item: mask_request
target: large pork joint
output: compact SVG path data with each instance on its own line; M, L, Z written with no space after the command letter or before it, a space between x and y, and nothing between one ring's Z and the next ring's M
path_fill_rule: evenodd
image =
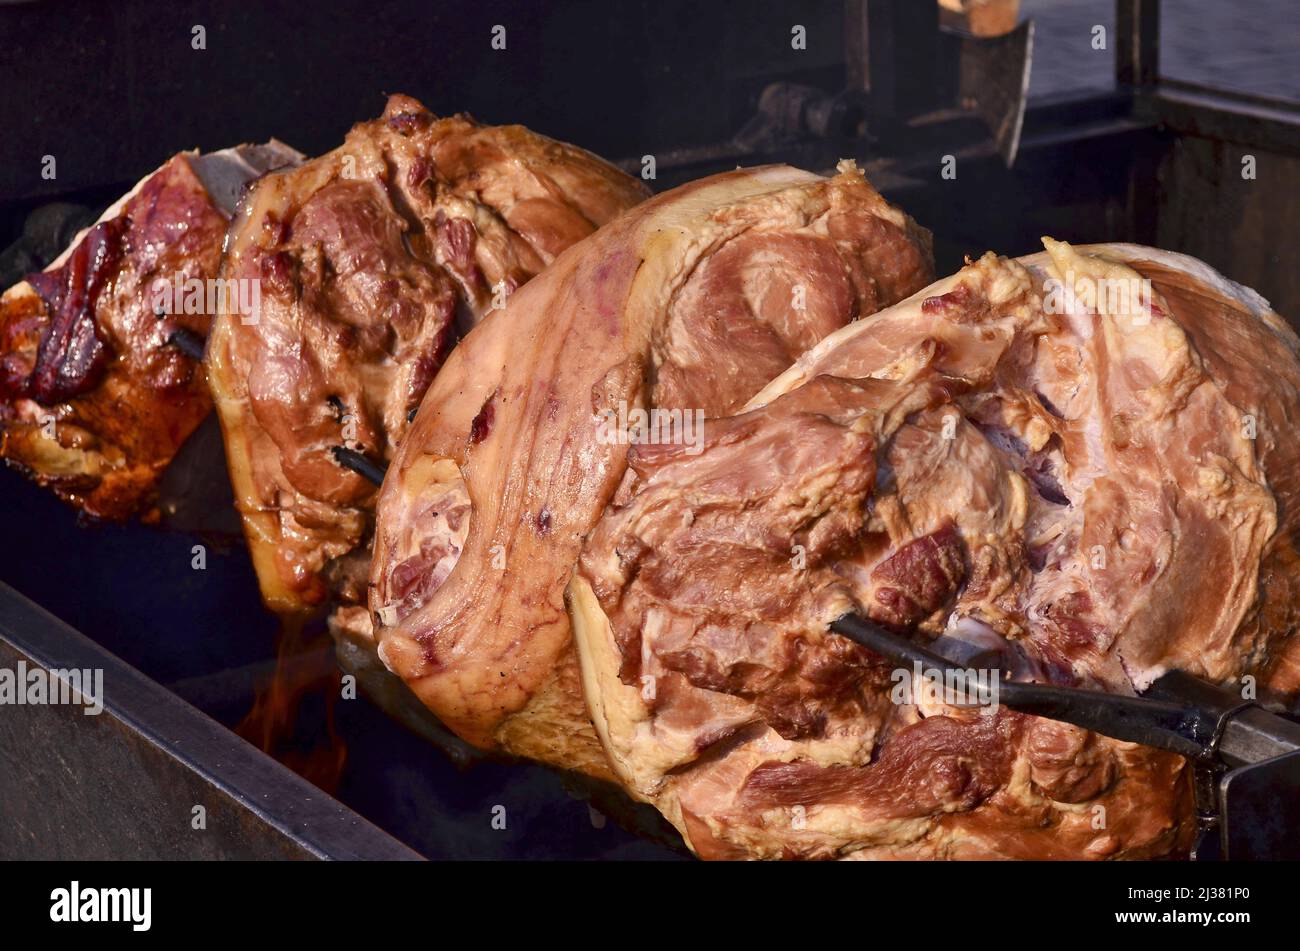
M619 779L636 797L655 803L700 856L720 858L1135 858L1181 854L1195 831L1189 770L1178 756L1090 734L1073 726L926 692L917 678L826 629L850 609L944 649L984 656L986 673L1132 694L1172 667L1238 689L1251 674L1268 700L1287 701L1300 689L1300 559L1300 341L1262 299L1189 258L1128 244L1075 248L1047 239L1048 252L1015 261L989 255L906 301L832 334L754 397L741 413L706 422L703 447L635 446L621 495L587 536L569 593L582 680L594 724Z
M245 184L270 169L297 162L302 156L279 142L247 145L202 155L192 151L176 155L114 204L43 271L29 276L0 297L0 456L91 517L120 520L139 513L152 518L161 473L209 411L212 405L201 363L167 342L177 330L205 338L215 308L217 276L226 227Z
M782 166L725 173L678 188L631 210L564 254L461 342L434 382L388 473L378 503L371 601L381 657L448 726L473 743L605 776L608 764L586 715L563 595L581 546L625 476L628 446L654 428L694 443L700 418L731 413L809 347L842 326L908 296L931 279L930 235L884 201L850 162L830 179Z
M643 185L587 152L514 126L484 127L466 117L437 118L411 97L393 95L381 118L356 125L339 148L294 170L262 179L245 199L228 236L222 276L234 285L259 288L257 314L246 313L227 296L208 350L209 376L225 436L231 478L264 600L286 615L308 614L333 596L343 602L335 632L365 645L371 635L364 595L374 485L338 465L332 451L341 445L379 462L391 459L421 399L460 330L466 330L572 244L647 195Z

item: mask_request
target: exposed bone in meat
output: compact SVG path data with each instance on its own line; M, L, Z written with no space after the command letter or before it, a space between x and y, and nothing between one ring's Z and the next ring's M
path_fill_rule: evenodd
M516 127L483 127L465 117L437 119L409 96L392 96L382 117L354 127L343 146L294 170L264 179L251 191L230 231L223 277L259 283L261 307L256 321L231 310L220 315L209 352L210 376L225 433L231 476L265 600L280 612L307 611L330 594L323 570L367 544L374 486L336 464L330 450L341 443L377 459L389 459L453 341L457 316L467 328L570 245L646 195L641 184L588 153ZM340 578L350 573L344 564L330 573Z
M205 282L216 277L227 223L244 184L267 170L297 161L302 156L274 141L264 146L243 146L205 155L178 153L112 207L44 271L30 276L0 297L0 456L91 516L122 520L150 506L162 471L211 407L202 367L164 342L179 327L206 337L211 316ZM161 318L155 315L156 283L183 290L181 302ZM196 289L196 306L185 306L184 296Z
M588 538L569 594L589 707L619 779L675 822L693 849L705 857L1110 858L1178 854L1193 833L1188 771L1179 757L1025 715L890 697L890 671L873 654L827 632L829 621L851 609L924 639L943 637L978 645L1012 675L1132 694L1172 667L1219 683L1252 673L1275 700L1296 693L1300 502L1300 342L1264 301L1189 258L1125 244L1076 249L1047 239L1048 252L1014 262L988 255L955 276L827 338L756 396L743 413L707 423L703 452L664 447L632 450L633 478ZM1109 282L1130 294L1084 297Z
M678 414L676 420L732 412L806 348L831 331L911 293L927 282L933 269L928 234L883 200L850 163L831 179L781 166L738 171L695 182L642 204L561 257L465 339L442 368L388 473L378 506L371 603L384 660L447 725L471 742L606 776L609 768L584 711L563 596L582 543L625 477L628 447L610 421L648 410Z

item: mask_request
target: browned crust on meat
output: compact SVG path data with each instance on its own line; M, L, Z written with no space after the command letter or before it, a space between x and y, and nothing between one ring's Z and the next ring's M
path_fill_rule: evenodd
M1011 262L990 255L908 301L831 336L760 393L742 414L715 421L698 456L673 447L649 453L587 540L569 593L589 709L616 772L633 793L655 803L704 857L1027 858L1140 858L1184 855L1194 833L1189 770L1179 757L1005 710L981 712L922 694L894 693L877 660L826 632L829 621L850 609L926 640L938 636L979 647L1012 676L1132 694L1172 667L1232 686L1247 673L1258 677L1269 700L1294 701L1296 448L1293 434L1300 406L1300 344L1265 302L1190 259L1123 245L1076 249L1047 239L1049 253ZM1118 280L1135 293L1145 279L1151 294L1088 306L1057 293Z
M0 351L4 365L0 387L0 457L93 518L122 520L150 507L161 472L211 407L202 366L164 341L179 326L206 335L208 315L179 313L160 321L152 314L152 282L201 281L217 276L226 219L213 203L184 155L177 155L146 179L121 208L77 239L63 263L14 287L0 299ZM98 243L100 253L111 254L102 281L90 286L72 273L92 244ZM54 389L36 382L54 374L62 381ZM94 351L94 357L78 357L77 349ZM56 314L49 302L65 301ZM73 367L79 359L90 360L84 367Z
M343 146L299 168L261 180L247 198L230 232L223 276L260 281L262 309L256 324L228 311L219 316L209 354L211 381L224 431L233 482L264 598L277 612L306 613L331 595L323 569L367 544L375 491L362 477L337 467L331 448L343 444L379 460L389 460L456 335L541 270L555 255L646 195L642 185L590 154L515 126L485 127L466 117L436 118L411 97L394 95L380 118L355 126Z
M446 723L471 742L514 749L531 733L556 734L583 719L581 698L564 692L552 673L570 663L570 636L563 595L581 542L617 489L626 469L627 445L600 435L620 410L655 408L721 413L741 403L794 354L832 329L922 286L932 269L928 235L881 199L855 168L848 166L830 180L778 166L715 175L652 199L569 251L465 339L439 373L408 439L399 450L379 502L371 601L383 658ZM462 478L473 511L456 566L441 585L412 601L395 581L420 554L423 512L440 511L454 481ZM791 248L835 283L833 294L808 284L800 298L779 258ZM591 731L574 729L571 743L530 753L567 765L569 760L595 761L584 752ZM430 477L434 465L450 467L446 477Z

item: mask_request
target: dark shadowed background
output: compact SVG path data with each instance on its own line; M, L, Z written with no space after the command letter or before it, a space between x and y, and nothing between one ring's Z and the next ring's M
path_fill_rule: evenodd
M286 0L28 0L0 4L0 248L17 236L31 207L58 197L104 205L174 152L187 148L214 149L275 136L311 155L337 146L352 123L379 114L387 92L406 91L440 114L466 111L488 123L518 122L636 168L640 156L724 142L754 114L761 89L775 81L812 85L835 94L844 84L844 3L822 0L570 0L566 2L329 0L308 4ZM907 176L884 176L878 185L936 233L940 273L957 268L963 254L1032 252L1044 230L1073 241L1138 240L1194 254L1259 290L1294 321L1300 286L1276 246L1296 237L1297 163L1287 149L1260 149L1250 135L1215 129L1174 138L1150 120L1141 134L1034 153L1034 136L1059 136L1115 117L1095 103L1115 93L1116 4L1109 0L1021 0L1020 15L1036 22L1030 103L1043 106L1025 120L1025 156L1012 171L968 161L957 183L939 181L938 162L949 146L874 128L875 142L845 142L835 152L866 162L881 153L912 153ZM1159 51L1161 76L1213 86L1231 95L1300 99L1300 6L1292 0L1163 0ZM902 40L893 55L912 74L932 66L933 52ZM1258 155L1259 178L1245 183L1238 174L1243 143ZM806 28L806 49L792 49L791 28ZM506 50L490 46L495 25L506 28ZM46 155L57 160L57 179L40 177ZM192 48L195 26L204 27L206 49ZM1107 29L1107 48L1095 49L1094 32Z

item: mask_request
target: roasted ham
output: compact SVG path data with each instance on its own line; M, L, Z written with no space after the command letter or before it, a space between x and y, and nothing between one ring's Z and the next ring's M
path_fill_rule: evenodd
M47 268L7 291L0 300L0 456L90 516L118 520L139 513L149 514L161 473L212 406L201 364L165 341L180 327L204 338L211 319L209 282L217 277L226 227L244 184L268 170L296 161L302 156L278 142L201 155L191 152L176 155L115 204Z
M567 254L466 340L436 381L380 492L371 596L381 659L454 731L474 743L617 780L635 797L655 804L699 855L711 858L1129 858L1182 855L1194 834L1190 769L1179 757L1004 709L963 707L921 692L898 695L899 671L827 628L850 609L935 646L983 658L996 675L1133 694L1170 668L1229 685L1250 674L1266 701L1292 702L1300 687L1300 440L1300 340L1261 298L1187 257L1125 244L1075 248L1047 239L1047 252L1014 261L990 255L886 310L925 269L921 242L850 170L827 182L783 168L720 175L650 201ZM861 262L839 272L854 292L838 296L823 283L813 326L833 331L759 390L755 382L780 356L747 364L776 317L808 276L837 273L784 246L790 232L817 236L825 251ZM668 439L610 438L609 420L626 409L705 410L704 431ZM709 266L739 237L752 241L765 266L711 275ZM847 247L833 236L851 232L877 241Z
M258 285L260 306L255 317L228 306L218 321L208 353L209 374L225 436L232 481L264 598L277 612L308 612L334 594L345 603L337 622L367 639L369 628L364 596L374 486L360 475L340 467L331 450L342 445L381 463L392 457L413 413L456 338L568 247L647 195L640 183L585 151L544 138L518 126L484 127L465 117L436 118L411 97L392 96L382 117L355 126L342 147L295 169L263 179L248 195L230 232L222 276L238 285Z
M639 433L638 414L651 410L685 435L699 417L731 414L805 349L839 328L908 296L930 280L933 268L928 233L882 199L857 169L848 163L831 179L781 166L738 171L707 178L651 199L564 254L463 340L434 381L384 483L378 507L371 599L381 658L446 725L470 742L601 776L610 775L606 757L587 717L563 596L584 540L599 521L625 475L629 443Z
M584 691L614 772L635 796L653 802L704 858L1132 858L1178 855L1194 833L1190 770L1179 757L1027 715L893 692L900 680L883 660L826 629L850 609L930 643L963 644L1012 677L1132 694L1172 668L1232 687L1251 674L1267 700L1288 700L1299 688L1300 563L1295 549L1300 525L1300 341L1263 300L1192 259L1130 244L1074 248L1047 239L1048 252L1016 261L990 255L910 299L830 336L734 415L708 422L703 450L690 457L678 446L636 446L621 494L587 538L569 591Z

